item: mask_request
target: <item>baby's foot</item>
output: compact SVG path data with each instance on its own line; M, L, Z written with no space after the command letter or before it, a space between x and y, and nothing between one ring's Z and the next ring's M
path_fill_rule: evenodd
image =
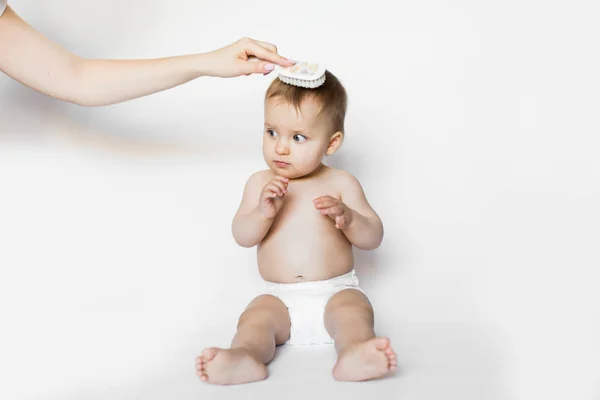
M374 338L363 342L351 345L341 351L338 357L338 360L333 370L333 375L336 380L345 381L361 381L373 379L381 377L397 368L397 360L396 355L390 346L390 342L388 338Z
M255 359L244 349L231 349L207 348L203 352L196 360L196 371L201 380L209 383L221 385L238 384L264 380L267 376L267 367Z

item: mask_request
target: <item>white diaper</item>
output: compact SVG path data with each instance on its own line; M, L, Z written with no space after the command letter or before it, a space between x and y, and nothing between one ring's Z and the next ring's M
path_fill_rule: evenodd
M289 312L291 323L290 337L286 343L290 345L305 345L334 343L326 330L324 324L324 313L326 304L333 295L345 289L355 289L363 292L358 286L358 280L354 270L346 274L328 280L283 284L267 282L265 293L278 297L286 306Z

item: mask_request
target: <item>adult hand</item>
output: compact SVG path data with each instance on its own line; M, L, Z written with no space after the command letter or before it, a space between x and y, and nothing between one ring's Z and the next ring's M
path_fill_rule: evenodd
M234 77L242 75L249 75L255 73L267 74L271 72L276 64L286 67L295 63L279 55L276 46L269 43L248 38L242 38L232 44L205 54L205 62L203 75L219 77Z

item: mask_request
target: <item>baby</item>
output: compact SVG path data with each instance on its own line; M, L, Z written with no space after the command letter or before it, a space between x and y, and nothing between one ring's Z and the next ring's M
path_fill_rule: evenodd
M360 288L354 272L352 246L369 251L380 245L384 233L381 221L366 199L360 183L349 173L322 164L323 157L335 153L342 144L347 100L345 89L334 75L327 71L325 84L315 89L306 89L285 84L276 78L267 90L265 101L265 123L263 135L263 155L269 169L254 173L247 181L241 202L232 224L233 236L238 244L245 247L258 246L257 255L259 271L267 286L265 293L252 301L240 317L236 334L229 349L207 348L197 357L196 368L200 380L215 384L238 384L262 380L268 376L266 365L274 358L276 346L284 344L322 344L334 342L338 357L332 373L335 379L345 381L362 381L380 377L395 369L397 362L388 338L375 336L373 309L367 297Z

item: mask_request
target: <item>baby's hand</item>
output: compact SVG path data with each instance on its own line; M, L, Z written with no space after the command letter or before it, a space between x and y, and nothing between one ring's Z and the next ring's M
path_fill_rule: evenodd
M280 176L276 176L266 184L261 192L259 202L259 211L267 218L271 219L275 217L283 204L283 198L287 191L289 179Z
M352 212L342 201L331 196L326 195L313 199L314 207L319 210L322 215L327 215L335 221L335 227L339 229L346 229L350 226L353 217Z

